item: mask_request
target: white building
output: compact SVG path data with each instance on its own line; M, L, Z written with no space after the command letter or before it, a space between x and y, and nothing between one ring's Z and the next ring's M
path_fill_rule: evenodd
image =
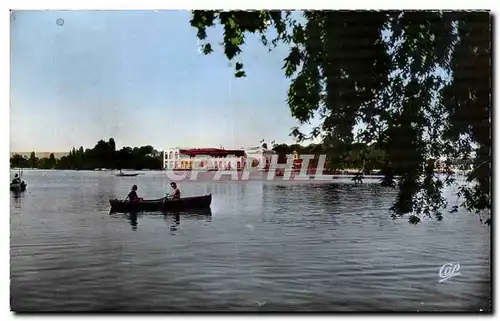
M163 153L163 169L170 169L187 170L195 168L221 169L240 169L244 167L245 161L245 152L242 150L230 150L210 148L197 149L189 148L172 148L170 149L166 149Z
M255 168L264 169L270 166L273 156L278 155L275 151L258 146L258 147L243 148L234 150L219 149L213 148L173 148L165 149L163 153L163 169L174 169L185 170L200 167L204 168L206 165L210 169L240 169L250 165Z
M262 147L251 147L245 149L245 153L248 161L253 167L257 167L259 169L264 169L270 166L273 156L278 154L273 150L266 149Z

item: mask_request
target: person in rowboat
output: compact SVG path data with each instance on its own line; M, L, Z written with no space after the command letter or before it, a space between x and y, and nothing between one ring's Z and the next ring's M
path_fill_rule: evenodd
M137 185L133 185L131 190L125 199L126 201L127 199L132 202L137 201L143 200L141 199L143 198L139 198L136 191L137 191L138 188Z
M14 179L12 181L13 184L20 184L21 182L21 181L18 174L15 174Z
M170 199L180 199L181 197L181 192L176 183L175 182L171 182L171 184L170 184L173 190L173 193L170 195L169 196Z

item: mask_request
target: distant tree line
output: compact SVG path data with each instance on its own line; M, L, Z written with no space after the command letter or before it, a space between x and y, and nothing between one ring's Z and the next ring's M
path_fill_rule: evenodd
M32 152L29 158L21 155L17 154L12 155L10 159L10 168L32 168L49 169L54 168L57 162L53 153L51 153L49 157L39 158L35 157L35 152Z
M99 140L93 149L85 149L81 146L79 149L73 148L68 155L56 160L53 153L47 158L37 158L33 151L28 159L18 154L14 154L10 159L10 166L15 167L28 168L51 169L91 170L100 168L113 169L133 169L137 170L144 169L162 169L162 160L161 153L149 145L138 147L124 147L119 150L116 150L115 140L111 137L107 142L103 140Z

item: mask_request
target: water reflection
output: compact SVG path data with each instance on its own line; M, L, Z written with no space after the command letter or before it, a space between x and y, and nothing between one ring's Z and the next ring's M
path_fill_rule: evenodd
M17 207L17 209L21 208L22 204L22 200L24 197L23 192L12 192L13 203L16 209Z
M201 209L195 210L197 209L181 212L163 212L164 218L167 222L171 218L173 218L173 222L171 225L170 230L173 231L179 230L178 229L181 224L181 217L183 221L190 220L203 220L207 222L211 222L212 218L212 212L210 208L206 209Z
M131 212L128 218L133 231L137 231L138 222L137 221L137 212Z
M211 221L212 213L212 212L211 208L206 208L204 209L193 209L182 211L173 212L165 211L162 212L165 218L166 217L173 217L177 219L178 217L182 217L183 219L196 220L204 220Z
M176 231L178 227L180 224L180 217L179 213L174 213L174 223L171 225L170 230L172 231Z
M210 208L207 209L195 209L187 211L179 212L141 212L141 216L148 216L152 215L154 216L163 215L163 219L168 223L171 219L173 223L170 226L171 231L174 231L178 229L181 223L181 216L183 220L203 220L207 222L212 222L212 212ZM117 216L125 216L129 222L131 226L133 231L137 231L138 227L138 212L122 213L117 213L109 212L110 215Z
M18 191L11 191L11 193L13 197L15 200L21 198L24 194L24 192Z

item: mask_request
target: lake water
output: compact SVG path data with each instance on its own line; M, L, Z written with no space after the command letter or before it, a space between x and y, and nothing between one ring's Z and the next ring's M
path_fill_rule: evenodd
M140 197L157 199L169 191L169 182L164 172L148 172L136 177L115 177L112 172L58 171L24 171L23 179L28 183L28 190L18 198L11 197L11 308L15 311L344 311L478 311L490 295L490 227L480 224L478 216L462 212L445 215L445 221L425 220L417 226L409 224L406 218L392 220L388 211L395 192L373 184L354 185L348 181L287 183L255 180L244 182L187 181L180 184L184 196L213 193L212 216L193 214L182 216L143 213L134 218L124 214L109 214L109 199L125 197L132 184L138 184ZM460 264L459 275L440 283L439 269L448 262Z

